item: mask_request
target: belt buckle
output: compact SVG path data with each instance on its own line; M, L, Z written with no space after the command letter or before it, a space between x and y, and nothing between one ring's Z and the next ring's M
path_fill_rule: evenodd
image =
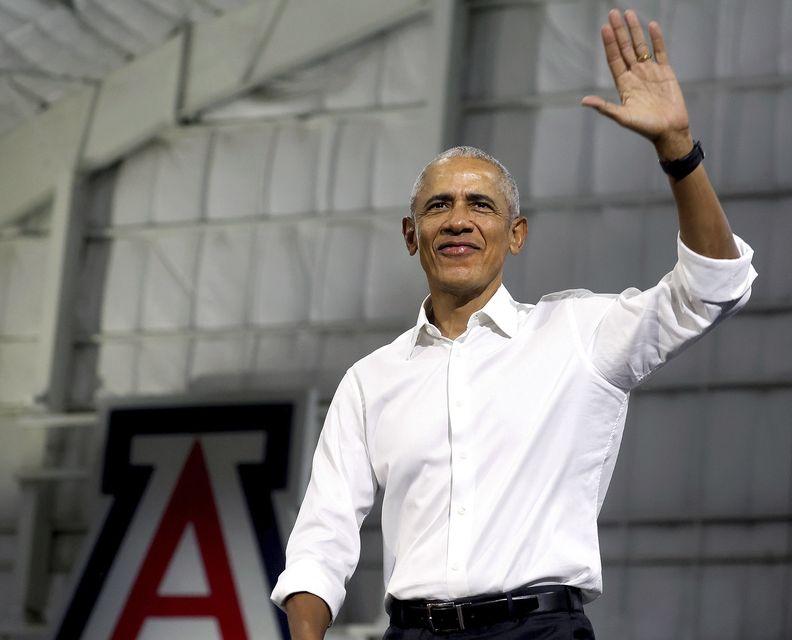
M440 603L427 603L426 606L428 621L430 630L434 633L448 633L456 631L461 631L465 630L464 620L462 613L461 604L456 604L453 602L442 602ZM457 621L457 625L449 627L440 627L436 626L433 616L433 610L447 611L452 609L456 610Z

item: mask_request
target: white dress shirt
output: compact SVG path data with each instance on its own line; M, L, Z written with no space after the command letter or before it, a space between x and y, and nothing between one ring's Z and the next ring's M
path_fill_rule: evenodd
M596 521L611 478L622 435L630 389L718 321L746 303L754 276L751 248L735 237L741 256L730 261L700 257L678 242L678 264L655 287L606 296L575 289L545 296L536 305L516 303L502 286L481 311L472 314L465 332L454 340L446 338L428 321L425 301L415 327L353 365L343 378L331 404L314 457L312 477L286 551L287 562L271 597L280 607L291 592L308 591L327 601L334 619L345 597L345 585L359 560L359 528L372 505L378 486L384 489L382 520L386 592L397 599L449 599L508 590L523 585L550 583L580 587L589 601L602 592L601 568Z

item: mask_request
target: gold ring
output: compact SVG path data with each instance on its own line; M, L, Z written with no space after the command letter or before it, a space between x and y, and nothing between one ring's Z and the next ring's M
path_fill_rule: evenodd
M647 52L646 52L637 57L637 62L642 63L640 62L645 62L653 59L653 55Z

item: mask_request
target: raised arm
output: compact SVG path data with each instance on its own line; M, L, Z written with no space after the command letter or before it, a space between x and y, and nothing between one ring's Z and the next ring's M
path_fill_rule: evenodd
M640 134L652 142L661 161L672 161L682 159L693 150L694 144L689 128L689 118L679 83L669 62L661 28L655 21L648 24L652 48L647 44L639 18L633 10L624 11L624 20L618 10L610 10L608 23L602 27L601 33L608 64L622 104L611 103L598 96L584 96L582 104L593 108L625 127ZM701 255L713 258L735 258L739 256L728 222L703 165L699 164L691 173L680 179L669 177L678 212L681 241L690 249Z

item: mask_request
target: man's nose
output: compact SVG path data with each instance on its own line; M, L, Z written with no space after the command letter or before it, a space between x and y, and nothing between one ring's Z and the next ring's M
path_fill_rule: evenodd
M472 230L472 224L469 210L465 203L456 203L450 210L444 224L444 230L453 233L460 233Z

